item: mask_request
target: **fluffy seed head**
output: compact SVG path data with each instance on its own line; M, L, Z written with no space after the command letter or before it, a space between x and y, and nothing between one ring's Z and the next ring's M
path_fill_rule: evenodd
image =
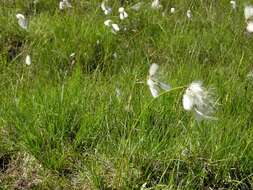
M188 111L192 110L194 103L194 101L192 97L186 94L184 94L183 97L183 106L186 111Z
M150 66L149 71L149 76L152 77L156 74L159 68L158 64L154 63Z
M70 54L70 58L71 58L75 57L75 53L74 52Z
M25 16L22 14L16 14L16 18L19 19L25 19Z
M69 4L68 0L63 0L59 2L59 9L62 10L66 9L67 8L71 8L72 7L70 3Z
M154 81L150 78L147 79L147 84L149 87L151 93L154 98L158 97L159 95L159 89L156 83L154 82L156 81Z
M125 11L124 7L120 7L118 11L119 11L120 15L120 19L123 20L128 17L128 15Z
M233 9L236 9L236 1L232 0L230 2L230 3Z
M120 12L118 13L123 13L125 11L124 8L125 7L120 7L118 11Z
M196 115L197 120L200 120L204 118L209 119L214 119L213 117L209 116L209 115L213 113L215 104L213 97L213 94L208 90L203 87L201 81L194 81L196 82L192 82L186 90L184 95L183 96L183 101L182 99L183 104L183 108L187 111L194 111Z
M247 21L249 19L253 17L253 6L251 5L247 5L249 6L245 6L244 11L245 20Z
M18 19L18 23L20 27L26 30L28 27L28 22L23 14L17 14L16 17Z
M246 30L247 32L252 33L253 31L253 21L251 21L247 23Z
M27 55L25 59L25 64L29 66L30 64L31 66L31 59L30 55Z
M149 87L151 93L154 98L158 97L159 95L160 90L162 90L169 91L171 88L171 86L165 83L159 81L157 74L157 72L159 68L159 66L155 63L154 63L150 66L149 70L149 74L147 80L147 84Z
M118 24L113 23L112 26L112 28L114 32L118 32L120 29L118 25Z
M189 19L193 18L192 17L192 13L191 10L187 10L187 13L186 14Z
M104 0L101 4L101 8L104 12L105 15L107 15L111 13L112 11L112 9L106 5L107 1L108 0Z
M109 27L110 25L111 27L112 22L113 21L109 19L105 21L104 20L104 25Z

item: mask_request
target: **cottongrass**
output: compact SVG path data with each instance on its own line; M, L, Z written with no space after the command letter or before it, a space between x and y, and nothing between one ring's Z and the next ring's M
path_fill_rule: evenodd
M246 30L248 33L252 33L253 31L253 19L252 21L253 17L253 6L249 5L244 8L244 12L245 20L247 25L246 26Z
M151 5L151 8L155 9L159 9L163 7L162 6L160 3L160 0L154 0Z
M115 34L120 31L120 29L118 25L119 24L113 23L113 21L109 19L105 21L104 20L104 25L112 29L110 30Z
M160 93L160 91L161 89L167 91L171 89L170 85L167 84L159 81L157 71L158 73L159 66L155 63L154 63L150 66L149 73L147 81L147 84L149 87L151 93L154 98L158 97Z
M248 33L252 33L253 31L253 21L251 21L247 23L246 30Z
M27 30L28 26L28 22L24 15L22 14L17 14L16 17L18 19L18 23L21 28Z
M59 9L62 10L70 8L72 8L72 5L67 1L69 0L63 0L59 2Z
M125 10L124 7L120 7L118 11L120 15L120 19L123 20L127 18L128 16L128 15Z
M170 11L172 14L175 13L175 8L173 6L170 10Z
M245 20L247 21L253 17L253 6L251 5L247 5L249 6L245 6L244 11Z
M191 19L192 18L192 14L191 10L187 10L186 15L188 19Z
M111 7L110 7L105 4L109 1L105 0L103 2L102 0L101 7L101 8L105 15L107 15L111 13L112 11Z
M31 66L32 61L31 60L31 56L29 55L27 55L25 59L25 64L29 66L30 64Z
M212 91L205 88L203 86L201 81L193 81L186 90L182 100L183 106L183 108L187 111L193 111L195 114L197 122L198 121L202 121L200 120L207 119L216 120L217 118L210 116L214 112L215 106L214 96Z
M236 9L236 1L232 0L230 2L232 9Z

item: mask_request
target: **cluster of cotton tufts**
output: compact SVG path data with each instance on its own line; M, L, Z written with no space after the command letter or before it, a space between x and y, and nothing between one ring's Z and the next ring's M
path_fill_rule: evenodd
M71 6L70 2L67 1L69 0L64 0L60 1L59 5L59 9L62 10L69 8L72 8L72 4Z
M18 19L18 23L21 28L27 30L28 26L28 22L24 15L22 14L16 14L16 18Z
M108 0L104 0L101 4L101 8L105 15L109 15L112 11L111 7L110 7L105 4L109 1Z
M147 85L148 85L152 95L154 98L158 97L161 89L165 90L166 91L170 90L171 89L170 85L164 83L159 81L158 79L157 72L159 68L160 67L156 64L154 63L150 66L149 73L147 81Z
M211 91L204 88L201 81L194 81L196 82L192 82L186 90L184 95L183 96L183 101L182 99L184 109L187 111L192 111L195 113L196 117L197 120L200 121L203 119L212 119L216 120L216 118L209 115L213 113L215 106L214 97L213 99L213 94Z
M128 15L125 10L124 7L120 7L118 11L120 15L120 19L123 20L128 17Z
M152 5L151 3L151 8L155 9L159 9L163 7L162 6L160 3L160 0L153 0Z
M118 25L118 24L113 23L113 21L109 19L105 21L104 20L104 25L110 28L111 28L112 32L115 34L120 31L120 29Z
M245 19L247 26L246 25L246 30L248 33L252 33L253 31L253 6L249 5L244 8L244 13Z

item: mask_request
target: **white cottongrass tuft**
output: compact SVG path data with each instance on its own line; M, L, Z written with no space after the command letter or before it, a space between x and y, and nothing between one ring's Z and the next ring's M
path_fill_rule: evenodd
M25 59L25 64L29 66L30 64L31 66L32 61L31 60L31 56L29 55L27 55Z
M108 27L110 27L112 22L113 21L109 19L105 21L104 20L104 25Z
M75 56L76 54L74 52L70 54L70 58L76 57Z
M251 5L247 5L249 6L245 6L244 11L245 20L247 21L249 19L253 17L253 6Z
M152 5L151 3L151 8L155 9L159 9L163 7L162 6L160 3L160 0L153 0Z
M71 6L70 2L67 1L69 0L64 0L60 1L59 5L59 9L62 10L69 8L72 8L72 4Z
M246 30L248 33L252 33L253 31L253 21L248 21L250 22L247 22Z
M166 91L170 90L171 89L170 85L164 83L159 81L158 79L157 72L159 68L159 66L155 63L154 63L150 66L149 73L147 81L147 85L148 85L152 95L154 98L158 97L161 89L165 90Z
M191 19L192 18L192 14L191 10L187 10L186 15L188 19Z
M175 13L175 8L173 6L170 10L170 11L172 14Z
M117 25L119 24L112 23L112 32L115 33L119 32L120 30L119 26Z
M123 20L128 17L128 15L125 10L124 7L120 7L118 11L120 15L120 19Z
M215 105L213 94L211 91L204 88L201 81L193 81L186 90L184 95L183 96L183 101L182 99L183 104L183 108L187 111L192 111L195 113L196 117L197 120L200 121L203 119L209 119L216 120L217 118L210 116L214 111Z
M120 31L120 29L118 25L118 24L113 23L113 21L109 19L105 21L104 20L104 25L110 28L111 28L112 32L115 34Z
M20 27L26 30L27 30L28 26L28 22L24 15L22 14L16 14L16 18L18 19L18 23Z
M247 5L249 6L245 6L244 11L245 20L247 25L246 26L246 30L248 33L252 33L253 31L253 19L252 21L253 17L253 6L251 5Z
M107 1L108 0L103 0L105 1L102 1L101 5L101 9L102 9L105 15L107 15L111 13L112 11L111 7L110 7L106 5Z
M232 9L236 9L236 1L235 0L231 0L230 2Z

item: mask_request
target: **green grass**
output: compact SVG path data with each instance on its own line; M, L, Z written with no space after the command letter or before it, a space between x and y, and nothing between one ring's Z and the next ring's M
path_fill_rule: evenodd
M139 189L146 182L146 189L253 189L253 83L246 78L253 64L253 39L251 35L246 35L243 11L244 2L238 2L237 11L232 10L228 1L162 1L166 16L162 17L162 11L151 10L149 1L145 2L142 9L137 13L129 8L138 1L126 3L125 8L129 15L128 19L120 21L118 17L119 2L111 2L114 12L109 16L104 16L100 8L100 1L96 0L72 2L73 8L62 12L58 10L58 1L42 0L35 6L29 1L17 1L4 0L0 6L0 58L0 189ZM179 88L164 94L157 99L153 99L146 83L147 72L151 63L158 63L164 80L175 88L187 85L196 80L203 80L205 87L214 87L219 105L215 114L219 121L210 121L196 122L194 114L184 111L182 104L182 96L185 89ZM15 15L19 13L26 14L29 20L29 28L26 32L19 27ZM104 20L111 18L123 29L115 36L110 30L104 26ZM8 60L8 50L17 43L22 44L13 60ZM76 63L73 70L69 70L69 54L76 53ZM30 66L24 64L26 54L31 54L32 62ZM186 17L187 8L193 11L193 17L190 22ZM177 9L173 16L169 12L171 5ZM117 87L121 93L120 97L115 96ZM112 55L117 52L117 59Z

